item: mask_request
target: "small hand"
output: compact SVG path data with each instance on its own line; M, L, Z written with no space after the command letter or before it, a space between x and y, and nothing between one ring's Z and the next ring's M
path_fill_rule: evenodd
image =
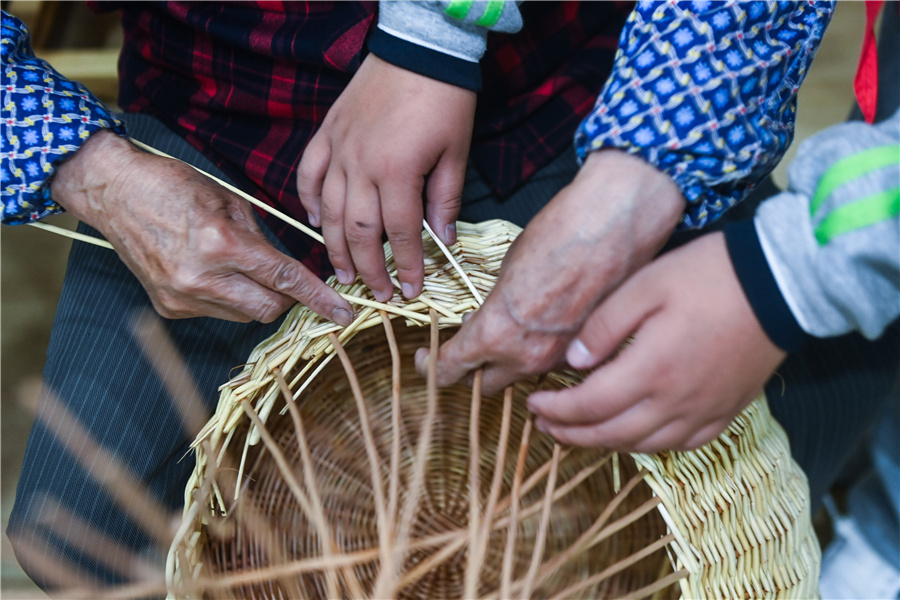
M386 233L392 249L403 294L410 299L420 294L424 276L422 237L423 191L426 195L425 213L429 224L444 243L450 245L456 242L455 223L460 207L476 101L476 93L399 68L370 54L328 113L326 119L305 150L298 168L297 179L300 198L313 225L320 225L339 282L351 284L357 271L379 301L389 300L394 290L386 269L381 234Z
M153 156L137 150L132 144L108 131L94 134L72 158L61 165L52 184L52 197L79 219L99 230L112 244L123 261L140 280L158 313L167 318L206 316L242 322L254 320L270 323L298 300L321 315L346 326L352 319L352 308L343 298L297 261L279 252L266 240L256 223L252 209L245 201L179 161Z
M439 385L447 385L463 378L474 369L484 368L483 390L490 394L518 379L554 368L562 362L565 349L599 301L631 273L652 259L669 237L683 210L684 202L676 185L664 174L643 161L617 150L592 153L572 183L558 193L519 236L504 260L501 276L486 302L456 334L441 347L438 361ZM419 350L417 364L423 373L428 351Z
M700 238L655 260L628 280L595 310L566 351L569 365L579 369L593 368L608 358L631 336L635 339L612 360L598 368L577 387L559 392L537 392L528 399L529 408L538 415L536 426L562 442L582 446L602 446L622 451L648 452L693 449L717 437L755 397L786 355L764 333L747 301L731 265L722 233L713 233Z

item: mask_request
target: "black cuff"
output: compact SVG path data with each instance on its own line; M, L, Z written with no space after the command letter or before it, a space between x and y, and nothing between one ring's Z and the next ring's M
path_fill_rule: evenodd
M376 28L369 37L368 50L380 58L397 66L422 75L472 91L479 91L482 85L480 65L433 50L393 36L380 29Z
M802 347L808 336L798 324L782 295L762 249L753 220L730 222L724 229L726 243L732 263L745 294L755 314L763 329L772 342L785 351L791 353Z

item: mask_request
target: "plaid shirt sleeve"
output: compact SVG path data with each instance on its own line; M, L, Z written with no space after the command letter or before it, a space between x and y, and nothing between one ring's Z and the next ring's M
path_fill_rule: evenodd
M640 2L630 16L622 33L613 71L589 116L580 124L575 137L576 150L582 161L590 151L616 147L639 156L668 174L680 187L688 204L679 228L702 228L744 197L752 187L774 168L792 141L797 92L833 13L834 2L716 2L698 0L691 2Z
M32 222L63 210L49 195L49 184L57 165L70 156L95 132L102 129L111 129L122 135L126 134L124 126L108 108L79 83L67 80L44 61L35 57L31 48L28 30L21 21L4 11L2 15L2 43L0 47L3 74L2 93L2 135L0 139L0 195L2 199L2 224L18 224Z

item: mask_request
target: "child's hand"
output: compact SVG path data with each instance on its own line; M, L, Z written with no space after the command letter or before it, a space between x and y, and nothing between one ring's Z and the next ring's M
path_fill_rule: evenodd
M535 393L528 401L530 409L538 415L536 425L562 442L582 446L603 446L618 450L648 452L695 448L715 438L758 393L786 355L764 333L747 301L731 265L722 233L713 233L658 258L628 280L595 310L568 349L567 359L572 368L592 368L607 359L632 335L635 339L612 361L598 368L578 387L564 391Z
M424 273L422 241L423 191L426 197L425 213L434 232L448 245L456 242L455 221L459 211L476 104L476 93L396 67L370 54L331 109L322 125L306 149L298 167L298 192L312 224L321 225L329 255L340 283L352 283L357 271L381 302L389 299L394 291L385 267L381 235L386 232L395 258L402 290L407 298L420 294Z

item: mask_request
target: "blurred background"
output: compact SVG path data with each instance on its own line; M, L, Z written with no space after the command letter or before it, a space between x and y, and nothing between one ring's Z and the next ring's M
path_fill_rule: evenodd
M71 242L66 238L25 226L4 227L0 228L0 459L0 504L4 531L14 498L16 483L32 418L22 403L39 380ZM16 1L2 3L3 9L21 18L31 28L34 51L66 76L84 83L112 108L116 107L116 62L121 36L115 15L98 16L90 12L82 2ZM818 55L800 92L795 143L773 177L780 188L786 185L785 168L796 151L797 143L815 132L845 120L853 103L852 82L859 54L865 20L864 2L845 1L839 3ZM12 599L35 596L38 592L19 568L3 533L0 549L0 597ZM75 221L65 214L48 221L73 230Z

